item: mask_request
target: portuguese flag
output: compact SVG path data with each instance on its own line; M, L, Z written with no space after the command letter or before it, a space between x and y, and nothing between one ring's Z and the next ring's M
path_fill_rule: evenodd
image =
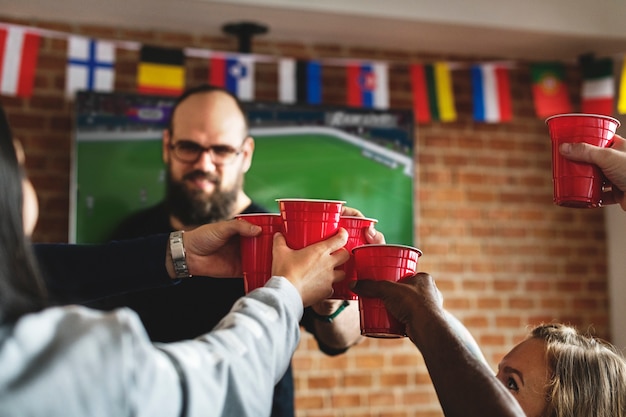
M138 82L137 89L139 93L158 95L166 95L177 96L182 93L185 83L184 55L182 49L164 48L143 45L141 49L140 54L140 62L138 68Z
M572 109L565 80L565 75L564 67L561 63L555 62L543 62L531 64L532 89L535 111L538 117L543 118L562 113L570 113Z

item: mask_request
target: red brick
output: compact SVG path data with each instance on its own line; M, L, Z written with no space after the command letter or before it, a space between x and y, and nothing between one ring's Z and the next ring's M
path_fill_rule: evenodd
M409 379L409 375L405 372L397 372L395 373L386 373L382 375L381 374L380 383L382 387L390 387L407 385Z

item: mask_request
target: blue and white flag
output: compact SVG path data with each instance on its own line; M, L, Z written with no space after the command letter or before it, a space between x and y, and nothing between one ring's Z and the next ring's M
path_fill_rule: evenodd
M255 80L255 63L253 57L242 54L235 57L225 58L221 56L210 57L210 63L209 82L213 85L223 87L243 101L250 101L254 100L255 86L254 82Z
M115 46L110 42L96 40L78 36L70 36L68 43L68 60L66 76L66 93L69 98L78 90L85 90L105 92L113 91L114 85Z

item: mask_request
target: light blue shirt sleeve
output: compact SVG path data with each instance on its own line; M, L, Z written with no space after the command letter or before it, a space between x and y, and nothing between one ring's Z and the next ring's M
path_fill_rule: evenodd
M39 415L50 417L117 416L149 416L178 417L186 397L187 416L266 416L270 414L273 388L287 368L300 337L299 322L303 313L302 301L296 289L285 278L273 277L265 287L256 290L239 300L213 331L194 340L165 344L152 345L135 313L127 309L104 313L77 306L47 309L40 313L24 316L13 326L0 327L0 415L4 417Z

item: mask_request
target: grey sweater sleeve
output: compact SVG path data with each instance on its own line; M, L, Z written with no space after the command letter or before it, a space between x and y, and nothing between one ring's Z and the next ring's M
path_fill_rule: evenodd
M137 316L128 308L106 313L75 306L49 309L23 317L14 325L0 328L0 415L7 417L29 415L44 415L48 417L117 416L149 416L178 417L183 406L183 385L187 393L187 416L255 416L269 416L271 408L273 387L287 368L300 337L299 322L303 312L302 301L296 289L285 278L273 277L267 286L254 291L239 300L213 331L194 340L167 344L152 345Z
M188 416L206 416L208 411L215 416L270 416L273 388L286 370L300 338L299 321L303 312L302 301L294 287L285 278L273 277L265 287L257 289L236 302L230 313L221 320L212 332L190 341L159 345L175 356L181 366L188 391Z

